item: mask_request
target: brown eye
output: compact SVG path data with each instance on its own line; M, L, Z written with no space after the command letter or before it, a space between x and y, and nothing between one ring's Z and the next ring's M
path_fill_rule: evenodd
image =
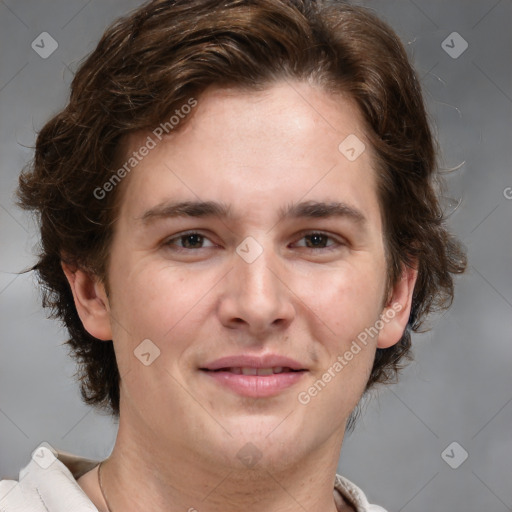
M325 248L329 239L329 237L323 234L318 233L314 233L316 234L307 235L304 237L307 242L307 247L314 248Z
M210 248L214 245L208 238L196 232L190 232L179 235L167 240L164 245L178 249L190 249L188 250L196 249L200 249L205 248L205 244L208 240Z
M303 235L301 239L295 245L299 247L304 247L308 249L328 249L333 248L336 246L345 245L326 233L318 232L311 232ZM302 243L300 242L305 241Z
M188 234L180 237L180 239L183 245L183 247L188 248L200 248L197 246L202 246L203 240L205 238L198 234Z

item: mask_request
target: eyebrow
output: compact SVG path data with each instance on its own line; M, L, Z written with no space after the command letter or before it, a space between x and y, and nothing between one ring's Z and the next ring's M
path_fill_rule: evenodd
M341 217L345 217L353 221L358 224L363 225L367 223L366 217L361 211L354 207L342 202L327 202L308 201L295 204L292 204L285 208L280 208L280 220L287 218L318 218Z
M233 217L230 207L224 203L212 201L185 201L183 202L168 202L162 203L146 211L140 216L136 218L144 223L148 223L154 220L179 217L198 217L202 218L215 217L222 219L229 219ZM279 211L279 221L286 219L344 217L362 226L367 223L367 219L362 212L354 207L342 202L329 202L308 201L295 204L291 204L286 207L282 207Z

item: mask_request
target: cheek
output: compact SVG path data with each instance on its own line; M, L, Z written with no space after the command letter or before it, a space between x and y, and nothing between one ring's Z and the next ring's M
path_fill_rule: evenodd
M328 339L332 339L339 348L349 340L354 338L363 330L377 320L381 311L381 302L385 287L384 276L372 266L347 266L341 269L325 269L312 275L310 279L302 279L296 282L296 286L301 290L298 294L314 315L308 314L317 323L317 327L326 332Z
M124 275L121 270L115 273L118 280L122 277L123 286L117 286L118 293L113 302L112 315L114 319L113 336L117 362L121 374L124 399L133 404L149 417L151 411L144 409L154 403L153 398L149 399L147 390L153 390L151 397L157 397L159 407L172 403L175 411L182 407L180 387L171 375L179 378L182 355L191 344L196 333L190 325L201 325L199 315L204 314L201 307L201 298L211 286L207 287L207 279L202 279L162 266L140 265L138 269ZM160 390L165 390L163 396Z
M120 266L113 274L113 284L118 292L112 299L112 313L114 338L117 342L119 355L128 357L141 342L146 339L152 340L162 352L162 356L171 351L176 352L187 342L187 338L182 331L187 322L182 321L188 318L209 288L207 275L198 280L196 275L188 275L189 273L170 268L165 265L140 265L130 272L124 273ZM167 342L172 337L172 345Z
M331 430L340 427L346 421L348 413L354 409L365 389L374 360L377 340L376 331L372 331L381 312L381 298L384 291L384 281L381 275L371 271L360 273L353 270L349 272L333 272L317 277L315 286L304 287L304 302L310 309L307 317L310 323L308 327L316 342L315 346L320 363L302 388L297 398L298 402L306 407L313 417L323 417L324 429Z

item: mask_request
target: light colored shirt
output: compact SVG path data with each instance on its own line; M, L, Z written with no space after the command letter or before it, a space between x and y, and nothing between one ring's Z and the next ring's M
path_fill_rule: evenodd
M30 462L20 471L18 480L0 480L0 512L99 512L95 506L77 483L77 479L95 467L100 462L57 450L51 450L45 447L39 447L33 453ZM334 490L334 499L339 510L342 502L341 496L359 512L386 512L382 507L369 504L365 495L356 485L340 475L336 475Z

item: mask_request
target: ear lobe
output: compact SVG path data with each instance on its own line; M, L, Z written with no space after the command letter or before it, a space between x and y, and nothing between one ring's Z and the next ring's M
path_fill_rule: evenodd
M75 306L83 325L87 332L96 338L107 341L112 339L112 335L110 319L110 310L108 298L103 284L97 276L81 269L72 267L62 261L61 265L65 275L70 285L74 299Z
M379 333L377 345L378 348L388 348L396 344L402 337L407 325L409 319L412 303L412 297L418 274L418 270L408 267L404 267L401 278L394 286L392 293L381 315L383 326Z

